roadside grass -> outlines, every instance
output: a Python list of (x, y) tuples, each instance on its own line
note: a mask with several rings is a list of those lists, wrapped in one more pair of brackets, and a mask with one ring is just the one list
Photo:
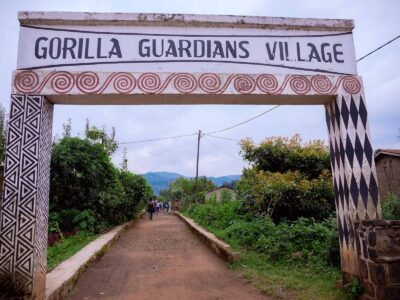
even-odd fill
[[(227, 237), (225, 229), (217, 229), (210, 226), (200, 225), (213, 233), (220, 239), (231, 245), (233, 249), (241, 254), (241, 259), (235, 263), (229, 265), (234, 270), (248, 283), (258, 290), (274, 299), (318, 300), (331, 300), (350, 299), (342, 289), (336, 286), (341, 279), (341, 274), (339, 268), (312, 262), (307, 263), (301, 262), (297, 263), (292, 261), (288, 262), (276, 261), (272, 261), (261, 253), (246, 249), (239, 245), (239, 241)], [(191, 215), (186, 214), (189, 218)]]
[(244, 280), (262, 292), (276, 299), (323, 300), (337, 300), (346, 298), (346, 294), (340, 289), (336, 285), (341, 276), (340, 271), (336, 268), (311, 264), (306, 266), (294, 264), (277, 263), (269, 261), (261, 254), (245, 250), (241, 250), (241, 260), (229, 266), (237, 271)]
[(97, 235), (92, 232), (81, 230), (73, 236), (64, 239), (59, 241), (52, 246), (48, 247), (47, 258), (47, 268), (49, 272), (62, 262), (75, 254), (84, 247), (92, 241), (96, 239)]

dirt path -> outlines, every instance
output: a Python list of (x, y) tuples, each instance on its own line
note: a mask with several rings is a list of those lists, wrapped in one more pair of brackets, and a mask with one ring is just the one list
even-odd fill
[(176, 216), (164, 214), (156, 217), (153, 221), (142, 220), (122, 236), (111, 248), (100, 261), (91, 266), (81, 277), (68, 299), (98, 299), (170, 300), (211, 299), (248, 300), (267, 299), (240, 280), (236, 274), (228, 269), (225, 263), (200, 242)]

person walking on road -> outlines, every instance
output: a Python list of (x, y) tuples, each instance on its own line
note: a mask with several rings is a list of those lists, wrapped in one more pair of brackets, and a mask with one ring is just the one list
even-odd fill
[(153, 203), (153, 201), (149, 201), (147, 205), (147, 209), (149, 218), (149, 220), (152, 220), (153, 219), (153, 215), (155, 211), (154, 201)]
[(164, 208), (167, 213), (169, 212), (169, 203), (168, 202), (164, 202)]

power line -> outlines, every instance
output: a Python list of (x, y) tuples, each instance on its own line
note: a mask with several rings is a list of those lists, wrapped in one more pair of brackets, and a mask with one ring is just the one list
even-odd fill
[(281, 105), (276, 105), (276, 106), (253, 117), (244, 121), (229, 127), (220, 130), (209, 132), (204, 133), (207, 135), (218, 133), (232, 129), (242, 125), (249, 122), (266, 114), (279, 107)]
[(228, 152), (221, 147), (217, 144), (211, 141), (210, 139), (206, 138), (207, 142), (211, 143), (213, 145), (218, 148), (225, 153), (230, 156), (241, 161), (243, 161), (240, 157), (236, 156), (233, 155)]
[(358, 62), (362, 60), (372, 54), (376, 52), (386, 46), (393, 42), (397, 39), (400, 38), (400, 35), (396, 37), (391, 40), (380, 46), (374, 50), (368, 53), (356, 61)]
[[(219, 130), (205, 133), (202, 135), (207, 135), (211, 136), (213, 134), (229, 130), (237, 127), (247, 123), (266, 114), (280, 106), (281, 105), (276, 105), (276, 106), (253, 117), (244, 121), (229, 127)], [(131, 144), (148, 142), (159, 141), (163, 140), (174, 139), (191, 136), (198, 135), (198, 133), (193, 133), (189, 134), (186, 134), (161, 138), (150, 139), (133, 141), (127, 142), (119, 142), (118, 144), (122, 145), (125, 144)], [(224, 137), (219, 137), (222, 138)], [(227, 139), (229, 138), (224, 138)]]
[(176, 149), (181, 148), (190, 144), (194, 142), (196, 140), (191, 140), (188, 142), (175, 147), (170, 148), (165, 151), (159, 152), (154, 154), (147, 157), (142, 158), (134, 160), (131, 162), (135, 162), (150, 158), (157, 156), (159, 156), (172, 151)]
[(187, 134), (175, 136), (173, 136), (162, 138), (149, 139), (145, 140), (141, 140), (126, 142), (119, 142), (118, 144), (122, 145), (123, 144), (130, 144), (141, 143), (148, 142), (159, 141), (163, 140), (174, 139), (191, 136), (197, 135), (197, 133), (192, 133), (194, 134)]
[(218, 136), (207, 134), (203, 134), (209, 137), (211, 137), (221, 139), (228, 140), (236, 142), (240, 142), (242, 140), (238, 139), (228, 138), (226, 137)]

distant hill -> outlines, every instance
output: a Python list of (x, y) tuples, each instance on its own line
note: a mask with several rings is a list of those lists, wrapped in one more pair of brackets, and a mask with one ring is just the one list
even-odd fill
[[(175, 180), (180, 177), (189, 178), (194, 178), (192, 177), (187, 177), (177, 173), (167, 172), (148, 172), (143, 175), (147, 180), (156, 195), (159, 195), (161, 189), (168, 189), (169, 184)], [(241, 175), (226, 175), (228, 176), (216, 177), (206, 177), (213, 181), (219, 188), (224, 182), (231, 183), (231, 182), (239, 179)]]

